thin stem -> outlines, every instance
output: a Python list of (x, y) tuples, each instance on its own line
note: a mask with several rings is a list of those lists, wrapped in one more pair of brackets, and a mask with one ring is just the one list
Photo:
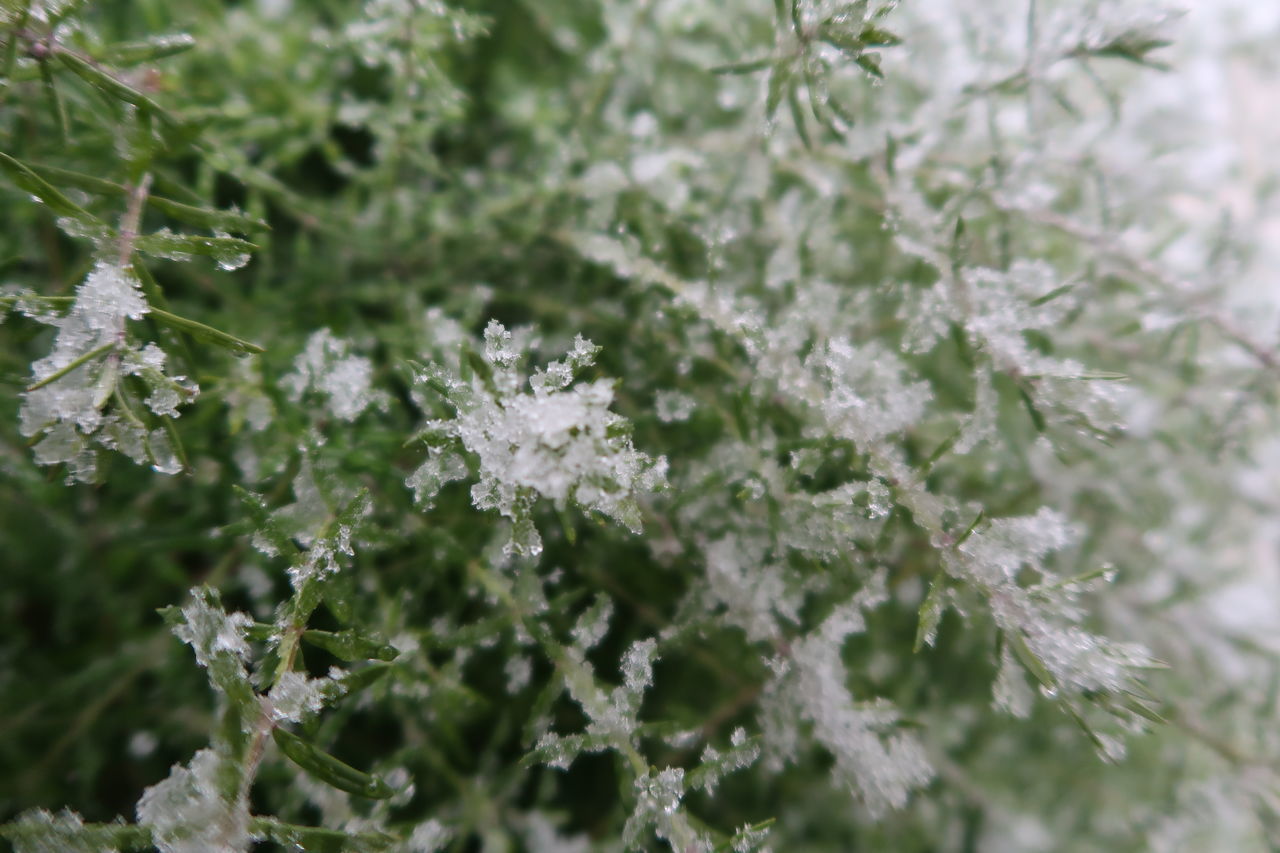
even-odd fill
[(44, 378), (29, 386), (24, 390), (28, 393), (38, 390), (60, 379), (84, 364), (114, 349), (117, 345), (113, 342), (101, 346), (78, 357), (64, 367)]
[(148, 196), (153, 175), (149, 172), (144, 174), (138, 184), (130, 188), (128, 206), (119, 231), (118, 253), (119, 265), (123, 267), (127, 266), (132, 252), (133, 243), (137, 236), (143, 207)]

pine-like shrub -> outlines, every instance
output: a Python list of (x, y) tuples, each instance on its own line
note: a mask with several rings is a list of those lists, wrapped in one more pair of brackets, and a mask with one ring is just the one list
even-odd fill
[(0, 41), (0, 810), (0, 836), (17, 851), (751, 851), (1267, 850), (1280, 839), (1276, 384), (1277, 157), (1271, 97), (1280, 11), (1244, 0), (1201, 4), (1189, 14), (1114, 0), (189, 0), (2, 0)]

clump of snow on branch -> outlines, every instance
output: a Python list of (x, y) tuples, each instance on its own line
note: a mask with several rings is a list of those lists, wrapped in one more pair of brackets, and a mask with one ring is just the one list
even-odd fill
[(65, 315), (45, 310), (27, 311), (28, 315), (57, 329), (52, 352), (32, 365), (31, 389), (24, 393), (19, 426), (23, 436), (40, 439), (34, 446), (35, 461), (45, 465), (67, 463), (70, 478), (93, 483), (97, 474), (97, 446), (119, 451), (140, 464), (149, 464), (160, 473), (178, 473), (182, 468), (166, 431), (160, 428), (148, 428), (122, 394), (120, 384), (127, 376), (138, 376), (150, 390), (145, 404), (157, 417), (178, 418), (178, 407), (193, 400), (199, 389), (185, 377), (165, 373), (166, 354), (153, 343), (139, 349), (127, 335), (127, 321), (141, 319), (149, 309), (132, 268), (100, 259), (76, 290), (74, 301)]
[(342, 421), (352, 421), (371, 406), (384, 407), (388, 399), (385, 392), (373, 388), (373, 364), (367, 357), (353, 354), (351, 343), (334, 335), (328, 328), (313, 333), (309, 338), (303, 351), (295, 358), (293, 371), (281, 381), (290, 399), (296, 402), (301, 401), (306, 393), (313, 392), (325, 399), (329, 412)]
[(480, 480), (472, 489), (472, 501), (478, 509), (495, 509), (514, 523), (508, 552), (533, 556), (541, 552), (541, 539), (529, 516), (537, 497), (549, 498), (560, 509), (571, 503), (586, 511), (600, 512), (637, 533), (640, 529), (638, 497), (664, 485), (665, 459), (652, 459), (633, 447), (626, 421), (609, 410), (614, 398), (613, 383), (606, 379), (574, 384), (574, 376), (594, 363), (598, 348), (579, 335), (566, 357), (533, 372), (525, 392), (517, 367), (523, 355), (506, 328), (492, 320), (486, 329), (482, 362), (473, 365), (469, 381), (452, 375), (437, 365), (424, 371), (418, 379), (443, 394), (455, 411), (454, 417), (427, 425), (432, 455), (408, 480), (422, 502), (429, 501), (442, 483), (461, 476), (463, 469), (449, 438), (478, 459)]

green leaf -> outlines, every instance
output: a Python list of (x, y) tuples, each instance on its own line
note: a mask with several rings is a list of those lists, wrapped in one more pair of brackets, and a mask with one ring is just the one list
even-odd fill
[(392, 665), (384, 662), (369, 665), (346, 673), (340, 680), (346, 695), (350, 695), (371, 686), (385, 677), (392, 671)]
[(797, 87), (791, 85), (787, 92), (787, 100), (791, 116), (797, 132), (805, 149), (812, 150), (813, 146), (805, 121), (803, 111), (797, 91)]
[(1133, 33), (1127, 33), (1102, 46), (1090, 48), (1080, 47), (1071, 55), (1119, 59), (1158, 70), (1167, 71), (1171, 67), (1163, 62), (1149, 58), (1148, 54), (1158, 49), (1170, 46), (1173, 42), (1166, 40), (1153, 38)]
[(711, 67), (708, 71), (713, 74), (720, 75), (737, 75), (753, 73), (767, 68), (775, 61), (771, 56), (765, 58), (721, 65)]
[(1086, 736), (1093, 744), (1099, 755), (1106, 761), (1110, 762), (1109, 754), (1104, 743), (1101, 738), (1081, 715), (1073, 708), (1069, 705), (1062, 706), (1077, 725)]
[(129, 194), (128, 189), (122, 185), (102, 178), (74, 171), (46, 165), (32, 163), (27, 166), (32, 170), (51, 183), (66, 186), (101, 195), (114, 195), (125, 196)]
[(1058, 684), (1043, 662), (1026, 644), (1025, 639), (1020, 631), (1011, 631), (1004, 634), (1005, 640), (1023, 665), (1043, 686), (1050, 690), (1056, 690)]
[(333, 575), (325, 579), (322, 599), (326, 607), (338, 622), (345, 625), (352, 622), (355, 616), (354, 602), (356, 598), (355, 578), (353, 574), (344, 572)]
[(311, 776), (345, 792), (372, 799), (385, 799), (394, 795), (394, 790), (383, 780), (354, 768), (283, 728), (275, 728), (272, 733), (273, 738), (283, 754)]
[(306, 853), (361, 853), (388, 850), (399, 842), (395, 836), (380, 832), (367, 832), (351, 833), (316, 827), (310, 827), (286, 823), (270, 817), (255, 817), (250, 820), (250, 831), (254, 837), (272, 841), (289, 850), (300, 850)]
[(210, 256), (220, 263), (229, 263), (239, 256), (259, 249), (258, 245), (233, 237), (208, 237), (200, 235), (178, 234), (162, 230), (158, 232), (137, 237), (133, 245), (137, 251), (161, 257), (170, 258), (194, 255)]
[(248, 233), (259, 231), (269, 231), (270, 227), (263, 221), (236, 211), (212, 209), (185, 204), (162, 197), (153, 196), (148, 199), (148, 203), (151, 207), (172, 218), (186, 223), (215, 230)]
[(957, 442), (964, 432), (964, 427), (958, 427), (934, 450), (921, 466), (922, 472), (929, 472), (932, 468)]
[(166, 122), (173, 123), (174, 119), (161, 107), (147, 96), (93, 64), (66, 50), (58, 50), (55, 55), (67, 68), (91, 85), (108, 95), (136, 106), (146, 108)]
[(918, 623), (913, 652), (918, 654), (925, 645), (932, 646), (945, 608), (945, 590), (947, 582), (945, 572), (939, 571), (932, 582), (927, 595), (918, 611)]
[(966, 529), (955, 541), (952, 547), (958, 548), (962, 544), (973, 534), (981, 523), (985, 518), (985, 509), (980, 509), (974, 519)]
[(47, 59), (41, 59), (39, 66), (44, 91), (49, 102), (51, 112), (59, 129), (60, 136), (64, 144), (69, 140), (69, 124), (64, 106), (51, 72)]
[(784, 60), (775, 64), (771, 70), (768, 78), (765, 111), (766, 119), (772, 121), (784, 97), (792, 75), (791, 65)]
[(1131, 696), (1121, 697), (1121, 704), (1127, 709), (1136, 715), (1141, 717), (1157, 725), (1165, 725), (1169, 722), (1155, 710), (1147, 705), (1136, 697)]
[(1054, 289), (1043, 295), (1032, 300), (1028, 304), (1032, 307), (1039, 307), (1069, 292), (1077, 286), (1076, 282), (1070, 282)]
[(858, 38), (864, 45), (876, 47), (892, 47), (902, 44), (902, 39), (890, 31), (873, 26), (866, 26), (859, 34)]
[(303, 633), (302, 638), (304, 642), (326, 651), (344, 661), (352, 661), (374, 659), (385, 661), (393, 661), (398, 655), (398, 651), (393, 647), (385, 643), (374, 639), (354, 629), (349, 629), (338, 632), (331, 632), (316, 630), (308, 630)]
[(844, 53), (851, 58), (855, 58), (863, 52), (866, 46), (858, 36), (841, 25), (823, 25), (820, 30), (821, 39)]
[(264, 537), (277, 552), (289, 555), (295, 555), (300, 551), (291, 538), (282, 530), (262, 497), (237, 485), (233, 485), (232, 489), (248, 512), (257, 532)]
[(238, 354), (260, 354), (266, 351), (263, 347), (193, 320), (176, 315), (152, 306), (147, 315), (169, 327), (190, 335), (196, 339), (222, 347)]
[(1037, 432), (1042, 433), (1045, 431), (1047, 424), (1046, 420), (1042, 412), (1038, 408), (1026, 388), (1019, 384), (1017, 387), (1020, 397), (1028, 413)]
[(196, 46), (196, 40), (188, 34), (182, 33), (170, 35), (155, 36), (141, 41), (123, 42), (105, 46), (98, 51), (97, 58), (110, 65), (126, 67), (154, 61), (187, 51)]
[(879, 79), (884, 79), (884, 75), (880, 65), (879, 56), (874, 53), (862, 53), (854, 59), (855, 63), (873, 76)]
[(16, 820), (0, 825), (0, 839), (5, 839), (15, 844), (19, 850), (46, 851), (114, 850), (119, 851), (149, 851), (153, 849), (153, 840), (150, 828), (121, 822), (111, 823), (81, 823), (77, 815), (64, 810), (56, 815), (38, 809), (18, 815)]
[(29, 167), (16, 159), (4, 153), (0, 153), (0, 166), (17, 186), (35, 196), (47, 206), (55, 215), (69, 217), (81, 222), (103, 228), (103, 223), (87, 211), (73, 202)]
[(26, 387), (25, 392), (30, 393), (55, 382), (88, 362), (116, 348), (116, 344), (111, 342), (83, 354), (52, 374)]
[[(270, 231), (269, 225), (261, 220), (236, 211), (210, 209), (179, 202), (158, 195), (148, 195), (147, 204), (154, 209), (177, 220), (213, 230), (245, 232)], [(48, 165), (27, 164), (28, 168), (52, 184), (71, 187), (99, 195), (127, 197), (131, 192), (124, 185), (95, 176)]]
[(159, 418), (166, 433), (175, 456), (182, 467), (182, 472), (190, 473), (192, 469), (185, 448), (172, 417), (166, 416)]

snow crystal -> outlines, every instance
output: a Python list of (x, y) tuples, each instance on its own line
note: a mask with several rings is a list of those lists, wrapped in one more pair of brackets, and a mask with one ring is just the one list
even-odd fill
[(188, 767), (174, 765), (165, 780), (145, 790), (137, 806), (138, 823), (151, 829), (154, 843), (162, 853), (245, 853), (250, 847), (247, 803), (231, 801), (220, 793), (218, 779), (222, 758), (210, 748), (196, 752)]
[(35, 458), (39, 464), (68, 463), (71, 478), (92, 482), (96, 474), (96, 454), (90, 442), (122, 452), (141, 464), (149, 461), (155, 470), (169, 475), (183, 470), (166, 435), (157, 430), (148, 435), (130, 412), (122, 415), (106, 411), (110, 399), (118, 393), (121, 376), (140, 375), (151, 390), (146, 402), (151, 411), (162, 417), (178, 417), (178, 406), (193, 400), (199, 389), (184, 377), (164, 374), (165, 352), (152, 343), (139, 350), (129, 343), (125, 322), (143, 317), (149, 310), (132, 270), (100, 259), (76, 291), (74, 303), (66, 314), (42, 313), (36, 317), (58, 329), (52, 352), (32, 365), (32, 384), (41, 386), (24, 393), (20, 417), (20, 431), (29, 438), (45, 434), (35, 447)]
[(183, 466), (175, 451), (165, 430), (161, 428), (156, 428), (149, 434), (147, 443), (152, 460), (152, 468), (160, 473), (169, 474), (177, 474), (183, 470)]
[(679, 806), (684, 794), (684, 769), (668, 767), (661, 771), (655, 776), (647, 775), (636, 780), (636, 787), (641, 803), (637, 808), (660, 810), (666, 814), (673, 814)]
[(504, 672), (507, 677), (506, 689), (509, 694), (516, 694), (529, 684), (532, 674), (532, 662), (529, 657), (521, 655), (509, 658), (504, 665)]
[(197, 589), (191, 592), (192, 601), (181, 609), (185, 621), (172, 629), (178, 638), (192, 646), (198, 663), (207, 668), (216, 654), (229, 653), (240, 659), (246, 658), (250, 650), (244, 633), (253, 620), (248, 614), (239, 612), (228, 614), (223, 611), (212, 595), (203, 590)]
[(280, 677), (269, 693), (272, 717), (275, 721), (301, 722), (305, 717), (321, 710), (326, 700), (340, 693), (342, 689), (339, 683), (329, 678), (312, 679), (300, 672), (288, 671)]
[(84, 837), (85, 823), (78, 813), (65, 809), (55, 815), (43, 809), (24, 812), (11, 826), (17, 830), (12, 837), (15, 853), (115, 853), (114, 849), (103, 849), (95, 839)]
[(406, 853), (433, 853), (443, 848), (453, 838), (453, 832), (435, 819), (430, 819), (415, 826), (406, 845)]
[(1030, 714), (1033, 698), (1033, 694), (1026, 680), (1026, 676), (1022, 667), (1018, 665), (1007, 645), (1002, 651), (999, 670), (993, 688), (993, 703), (995, 707), (1019, 718), (1025, 718)]
[(907, 733), (894, 729), (900, 716), (886, 699), (857, 704), (845, 686), (850, 678), (841, 658), (841, 649), (847, 636), (865, 630), (864, 610), (885, 600), (883, 575), (878, 575), (868, 587), (828, 616), (818, 628), (792, 645), (792, 669), (772, 682), (766, 692), (765, 739), (774, 755), (786, 756), (789, 743), (794, 745), (797, 715), (813, 724), (813, 735), (836, 759), (832, 774), (860, 798), (873, 816), (904, 806), (911, 791), (928, 781), (933, 771), (921, 745)]
[(413, 472), (406, 483), (413, 489), (415, 503), (429, 509), (440, 490), (447, 482), (465, 478), (468, 474), (465, 459), (451, 448), (436, 449), (431, 447), (427, 460)]
[(657, 417), (665, 423), (681, 422), (688, 420), (697, 407), (697, 401), (692, 397), (679, 391), (667, 390), (661, 390), (655, 396), (655, 406)]
[[(535, 557), (541, 550), (541, 539), (531, 520), (532, 502), (540, 494), (562, 507), (570, 500), (586, 510), (596, 510), (638, 533), (640, 521), (635, 495), (659, 488), (665, 481), (665, 459), (653, 460), (633, 448), (621, 418), (608, 410), (613, 400), (613, 385), (608, 379), (569, 388), (574, 372), (593, 363), (598, 348), (579, 336), (563, 362), (553, 362), (529, 380), (533, 393), (519, 393), (520, 380), (515, 370), (521, 354), (512, 333), (493, 320), (485, 330), (484, 358), (494, 371), (489, 381), (475, 376), (468, 387), (436, 367), (421, 378), (444, 389), (457, 409), (456, 418), (431, 424), (439, 433), (459, 439), (464, 447), (479, 458), (480, 480), (472, 489), (473, 504), (480, 509), (495, 509), (513, 522), (507, 552)], [(456, 463), (444, 457), (441, 465), (418, 470), (410, 479), (410, 485), (428, 498), (439, 477), (459, 470)]]
[(548, 818), (540, 812), (531, 812), (521, 816), (522, 832), (527, 850), (531, 853), (591, 853), (593, 847), (590, 839), (582, 835), (567, 837), (560, 834)]
[(624, 656), (622, 664), (622, 670), (626, 689), (630, 694), (639, 695), (652, 683), (652, 666), (657, 656), (656, 641), (652, 637), (638, 642), (630, 646)]
[(572, 636), (577, 647), (584, 651), (589, 650), (600, 642), (608, 631), (609, 623), (613, 613), (613, 602), (604, 596), (598, 596), (593, 605), (583, 612), (572, 630)]
[(130, 737), (127, 746), (128, 754), (137, 759), (142, 759), (154, 753), (159, 744), (157, 737), (149, 731), (142, 730), (134, 732)]
[(290, 399), (297, 403), (309, 390), (327, 396), (329, 410), (336, 417), (345, 421), (352, 421), (371, 406), (384, 406), (388, 398), (385, 393), (372, 388), (373, 366), (369, 358), (351, 354), (351, 342), (336, 337), (327, 327), (311, 334), (303, 351), (295, 358), (293, 371), (282, 379), (282, 383)]
[(1078, 532), (1063, 515), (1047, 507), (1043, 507), (1033, 516), (995, 519), (984, 529), (976, 530), (960, 546), (960, 551), (971, 559), (971, 564), (993, 583), (1006, 583), (1016, 580), (1018, 571), (1026, 564), (1038, 570), (1042, 569), (1045, 556), (1066, 547), (1076, 540)]

